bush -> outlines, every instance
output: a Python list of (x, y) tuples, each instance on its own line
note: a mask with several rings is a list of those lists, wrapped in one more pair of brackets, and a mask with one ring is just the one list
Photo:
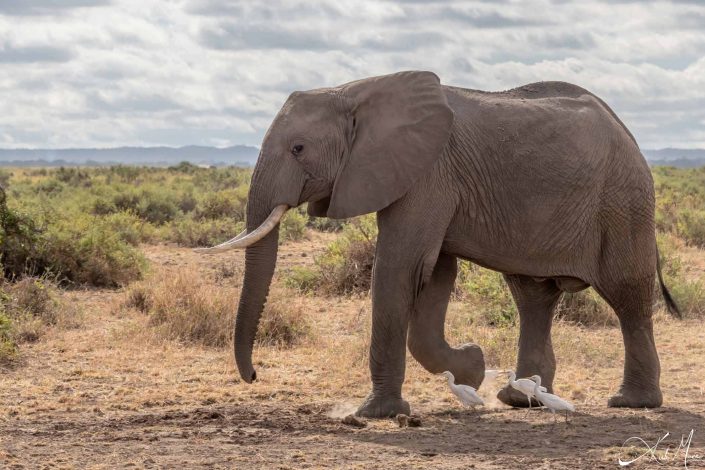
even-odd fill
[(352, 219), (344, 228), (340, 237), (331, 243), (320, 257), (315, 260), (318, 279), (317, 289), (320, 293), (330, 295), (345, 295), (367, 293), (370, 289), (376, 242), (377, 229), (374, 214), (363, 217)]
[(6, 362), (15, 358), (20, 343), (36, 341), (44, 334), (48, 326), (58, 325), (64, 327), (73, 327), (80, 323), (80, 316), (77, 311), (59, 301), (56, 284), (48, 279), (27, 277), (13, 283), (5, 281), (0, 285), (0, 362)]
[(345, 225), (345, 220), (337, 219), (333, 219), (325, 217), (310, 217), (308, 225), (315, 230), (323, 232), (338, 232), (342, 230)]
[[(180, 271), (176, 274), (163, 275), (128, 291), (124, 305), (146, 311), (150, 314), (150, 324), (159, 331), (160, 335), (168, 339), (217, 347), (224, 347), (231, 344), (233, 335), (233, 319), (235, 315), (236, 301), (240, 294), (234, 289), (207, 283), (197, 271)], [(274, 291), (269, 297), (262, 316), (256, 339), (257, 343), (262, 345), (293, 346), (310, 334), (310, 328), (302, 307), (299, 303), (292, 303), (292, 297), (285, 292)]]
[(27, 215), (7, 207), (5, 193), (0, 187), (0, 259), (3, 269), (3, 277), (12, 279), (25, 273), (30, 267), (32, 255), (37, 245), (40, 232), (33, 220)]
[(320, 276), (316, 271), (308, 267), (300, 266), (294, 266), (287, 274), (285, 278), (285, 285), (298, 291), (304, 293), (312, 293), (316, 292), (320, 285)]
[(677, 228), (677, 233), (688, 243), (701, 248), (705, 248), (705, 210), (683, 209), (678, 215), (678, 219), (676, 224)]
[(52, 225), (43, 236), (44, 242), (35, 255), (36, 263), (40, 273), (49, 272), (60, 276), (63, 281), (100, 287), (119, 287), (141, 278), (146, 265), (143, 255), (121, 237), (121, 233), (113, 231), (109, 221), (81, 219)]
[(141, 195), (140, 201), (137, 207), (136, 212), (141, 218), (147, 221), (158, 225), (173, 220), (179, 212), (178, 203), (178, 199), (173, 195), (164, 191), (157, 192), (143, 191)]
[(514, 324), (518, 313), (509, 289), (500, 273), (486, 269), (465, 261), (460, 261), (457, 276), (455, 294), (458, 298), (470, 302), (477, 311), (479, 317), (485, 324), (493, 326), (505, 326)]
[[(705, 282), (701, 280), (688, 280), (686, 276), (682, 259), (676, 254), (680, 241), (673, 235), (659, 234), (657, 240), (661, 257), (662, 270), (665, 283), (679, 307), (682, 314), (685, 318), (701, 318), (705, 316)], [(659, 288), (655, 287), (657, 291), (655, 297), (658, 301), (659, 308), (665, 308)]]
[(6, 314), (3, 309), (0, 308), (0, 364), (4, 364), (10, 362), (15, 359), (17, 352), (17, 345), (12, 336), (12, 323), (10, 319)]
[(591, 288), (577, 293), (564, 293), (555, 310), (555, 317), (567, 321), (586, 326), (616, 326), (619, 324), (617, 316), (609, 305), (601, 298), (598, 293)]
[(0, 169), (0, 188), (7, 188), (11, 179), (13, 175), (13, 173), (5, 170), (4, 169)]
[(300, 240), (304, 237), (307, 220), (307, 216), (303, 214), (297, 209), (292, 209), (285, 214), (280, 224), (280, 240), (285, 241), (295, 241)]
[(207, 193), (197, 207), (197, 212), (199, 217), (209, 219), (231, 218), (237, 221), (242, 221), (245, 217), (245, 208), (247, 197), (247, 193), (243, 191), (243, 187), (235, 189), (231, 189)]
[(191, 247), (195, 247), (212, 246), (227, 240), (233, 237), (244, 229), (244, 223), (229, 219), (198, 220), (192, 217), (188, 217), (172, 224), (169, 229), (169, 231), (164, 237), (182, 246)]

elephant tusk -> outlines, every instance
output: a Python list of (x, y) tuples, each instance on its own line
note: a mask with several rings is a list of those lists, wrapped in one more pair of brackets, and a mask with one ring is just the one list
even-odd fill
[(234, 249), (243, 248), (250, 246), (263, 238), (279, 223), (285, 212), (289, 209), (288, 205), (283, 204), (275, 207), (265, 221), (256, 229), (250, 233), (243, 232), (229, 241), (220, 244), (209, 248), (200, 248), (194, 249), (195, 252), (205, 254), (218, 253)]
[(247, 234), (247, 230), (245, 229), (233, 238), (229, 240), (212, 247), (208, 248), (197, 248), (193, 251), (202, 252), (199, 250), (211, 250), (223, 248), (227, 249), (231, 245)]

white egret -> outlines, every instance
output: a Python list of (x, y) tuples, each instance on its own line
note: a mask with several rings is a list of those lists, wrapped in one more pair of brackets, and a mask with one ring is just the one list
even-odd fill
[[(508, 385), (520, 392), (526, 395), (529, 403), (529, 408), (533, 407), (532, 406), (532, 398), (535, 398), (535, 394), (534, 390), (535, 386), (535, 382), (528, 378), (521, 378), (517, 380), (515, 372), (512, 370), (508, 370), (509, 378)], [(541, 391), (546, 392), (547, 388), (540, 386)]]
[(464, 406), (468, 406), (473, 408), (478, 405), (484, 405), (484, 402), (477, 393), (475, 388), (462, 384), (455, 384), (455, 379), (453, 375), (450, 371), (445, 371), (440, 374), (444, 376), (448, 379), (448, 384), (452, 392)]
[(556, 418), (555, 413), (558, 411), (565, 411), (566, 424), (568, 421), (568, 413), (576, 411), (574, 405), (558, 396), (541, 390), (546, 388), (541, 386), (541, 376), (535, 375), (531, 377), (535, 382), (534, 394), (539, 402), (541, 402), (546, 408), (550, 409), (554, 416), (554, 422)]

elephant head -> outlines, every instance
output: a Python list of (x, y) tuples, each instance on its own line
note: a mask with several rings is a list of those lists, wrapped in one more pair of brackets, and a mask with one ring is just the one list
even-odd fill
[(291, 93), (265, 135), (253, 174), (248, 198), (246, 231), (226, 243), (200, 251), (211, 252), (246, 247), (246, 268), (235, 328), (235, 356), (240, 375), (248, 384), (257, 378), (251, 358), (255, 334), (269, 289), (276, 261), (278, 236), (277, 224), (286, 210), (308, 201), (309, 215), (346, 218), (381, 210), (403, 196), (420, 176), (429, 169), (440, 156), (450, 136), (453, 115), (437, 76), (429, 72), (402, 72), (395, 74), (359, 80), (338, 87)]

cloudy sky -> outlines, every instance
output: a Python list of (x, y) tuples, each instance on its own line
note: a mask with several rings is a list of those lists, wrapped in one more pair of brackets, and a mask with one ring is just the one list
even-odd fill
[(258, 145), (270, 121), (291, 91), (339, 84), (355, 79), (407, 69), (434, 70), (445, 84), (488, 90), (500, 90), (539, 80), (564, 80), (584, 86), (605, 99), (631, 128), (643, 148), (680, 147), (705, 149), (705, 1), (569, 1), (555, 0), (463, 2), (452, 1), (292, 0), (249, 1), (173, 0), (1, 0), (0, 5), (0, 147), (110, 147), (126, 145)]

